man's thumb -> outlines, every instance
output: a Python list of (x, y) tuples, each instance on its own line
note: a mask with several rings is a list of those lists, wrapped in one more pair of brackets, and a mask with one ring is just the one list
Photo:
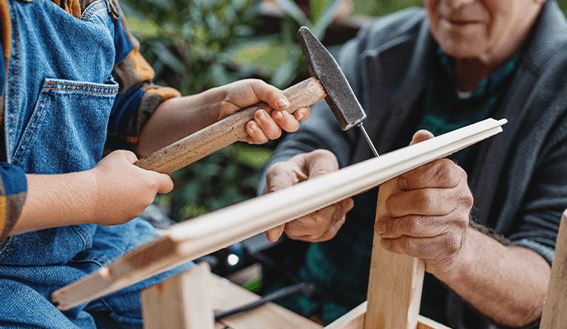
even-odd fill
[(411, 142), (410, 145), (413, 145), (427, 140), (435, 137), (432, 133), (426, 130), (420, 130), (414, 134)]

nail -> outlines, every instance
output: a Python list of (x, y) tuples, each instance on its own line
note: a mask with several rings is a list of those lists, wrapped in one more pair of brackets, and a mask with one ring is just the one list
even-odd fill
[(276, 103), (279, 109), (287, 109), (290, 105), (290, 104), (288, 100), (284, 98), (279, 98)]
[(277, 119), (282, 120), (284, 119), (284, 116), (282, 112), (280, 111), (276, 111), (275, 115)]
[(252, 121), (251, 126), (250, 124), (251, 128), (251, 129), (256, 130), (258, 129), (258, 127), (256, 123)]

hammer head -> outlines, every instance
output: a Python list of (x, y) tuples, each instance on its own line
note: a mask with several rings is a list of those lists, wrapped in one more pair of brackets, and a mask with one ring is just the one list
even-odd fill
[(304, 54), (307, 60), (309, 66), (310, 74), (319, 80), (327, 93), (326, 101), (344, 131), (360, 124), (366, 117), (364, 110), (357, 99), (344, 74), (336, 61), (330, 53), (312, 33), (307, 27), (300, 27), (298, 34), (298, 38)]

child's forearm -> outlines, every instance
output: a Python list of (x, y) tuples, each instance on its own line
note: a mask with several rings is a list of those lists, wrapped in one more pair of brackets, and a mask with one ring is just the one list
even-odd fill
[(96, 208), (96, 181), (91, 170), (82, 172), (58, 175), (27, 175), (28, 189), (26, 200), (20, 217), (10, 235), (56, 227), (89, 223), (94, 220)]
[(145, 170), (133, 165), (138, 160), (133, 153), (126, 151), (117, 151), (110, 154), (98, 163), (96, 167), (90, 170), (81, 172), (57, 175), (27, 175), (28, 185), (27, 197), (20, 217), (10, 235), (57, 227), (84, 224), (113, 225), (123, 224), (141, 214), (146, 207), (153, 201), (157, 193), (167, 193), (172, 190), (173, 184), (169, 176)]

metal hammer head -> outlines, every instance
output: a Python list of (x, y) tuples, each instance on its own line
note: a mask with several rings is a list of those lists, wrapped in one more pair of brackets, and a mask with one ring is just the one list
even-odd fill
[(366, 117), (364, 110), (357, 99), (344, 74), (336, 61), (330, 53), (312, 33), (307, 27), (300, 27), (298, 34), (298, 38), (304, 54), (308, 62), (311, 75), (319, 80), (327, 93), (326, 101), (331, 109), (343, 130), (347, 130), (360, 124)]

